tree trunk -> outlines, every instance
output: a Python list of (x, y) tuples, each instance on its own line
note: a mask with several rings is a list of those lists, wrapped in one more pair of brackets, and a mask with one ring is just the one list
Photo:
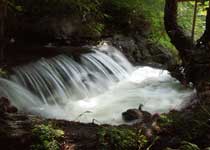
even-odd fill
[(206, 104), (210, 104), (210, 50), (209, 46), (210, 38), (210, 12), (209, 8), (208, 11), (206, 19), (206, 28), (204, 33), (200, 39), (195, 43), (193, 43), (190, 37), (187, 37), (182, 29), (177, 23), (177, 4), (178, 0), (166, 0), (165, 7), (165, 14), (164, 18), (165, 26), (166, 31), (170, 38), (172, 43), (177, 49), (180, 55), (180, 56), (184, 70), (184, 74), (187, 81), (193, 83), (197, 91), (199, 97), (202, 103)]
[(4, 60), (4, 49), (6, 44), (5, 41), (5, 19), (7, 15), (7, 0), (0, 0), (0, 62), (2, 63)]

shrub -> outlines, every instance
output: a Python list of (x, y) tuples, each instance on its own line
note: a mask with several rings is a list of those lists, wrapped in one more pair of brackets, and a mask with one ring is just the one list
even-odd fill
[(32, 131), (33, 135), (34, 136), (36, 140), (35, 144), (31, 146), (31, 149), (34, 150), (59, 150), (60, 148), (58, 140), (64, 135), (64, 132), (62, 130), (56, 129), (53, 128), (52, 125), (42, 125), (44, 124), (36, 126), (35, 127)]
[(99, 140), (99, 146), (101, 150), (115, 149), (116, 150), (130, 150), (130, 149), (134, 150), (138, 149), (139, 150), (143, 149), (147, 143), (147, 139), (146, 138), (141, 132), (137, 132), (137, 131), (125, 128), (109, 127), (105, 127), (107, 128), (100, 128), (98, 132)]

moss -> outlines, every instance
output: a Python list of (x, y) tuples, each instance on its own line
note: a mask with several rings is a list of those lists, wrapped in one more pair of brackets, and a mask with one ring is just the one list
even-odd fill
[(115, 127), (101, 127), (98, 132), (99, 142), (99, 146), (101, 150), (107, 150), (111, 149), (120, 150), (128, 150), (133, 149), (133, 150), (137, 149), (140, 150), (144, 148), (147, 143), (147, 140), (145, 136), (140, 132), (133, 130), (125, 128)]
[(54, 127), (50, 124), (46, 125), (42, 124), (43, 125), (39, 125), (35, 126), (33, 130), (32, 131), (33, 136), (36, 140), (36, 141), (31, 147), (32, 150), (59, 150), (60, 148), (59, 141), (58, 141), (64, 134), (65, 133), (61, 130), (53, 128)]

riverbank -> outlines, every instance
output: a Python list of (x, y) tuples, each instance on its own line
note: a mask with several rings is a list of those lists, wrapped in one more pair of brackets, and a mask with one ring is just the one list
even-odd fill
[[(108, 150), (119, 149), (125, 150), (134, 149), (143, 150), (147, 149), (156, 150), (163, 150), (172, 148), (182, 150), (205, 150), (210, 146), (209, 143), (208, 114), (200, 111), (193, 105), (181, 111), (172, 111), (168, 114), (164, 114), (156, 115), (155, 119), (132, 125), (122, 125), (118, 126), (104, 125), (99, 125), (95, 119), (92, 123), (87, 124), (62, 120), (50, 119), (46, 119), (36, 116), (23, 114), (19, 112), (14, 111), (14, 107), (5, 100), (1, 99), (0, 116), (1, 114), (0, 146), (7, 150), (13, 150), (44, 149), (48, 150), (50, 146), (52, 146), (51, 150), (90, 150), (94, 149), (99, 150), (104, 149)], [(195, 142), (198, 146), (191, 144)]]

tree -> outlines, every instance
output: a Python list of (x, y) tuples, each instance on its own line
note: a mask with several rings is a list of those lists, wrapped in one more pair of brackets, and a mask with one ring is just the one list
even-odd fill
[(209, 7), (207, 11), (206, 22), (206, 26), (205, 30), (203, 34), (199, 40), (195, 42), (192, 41), (191, 37), (188, 37), (184, 32), (182, 28), (178, 25), (177, 20), (177, 10), (178, 0), (166, 0), (164, 13), (164, 17), (165, 29), (171, 40), (171, 43), (175, 46), (179, 53), (180, 57), (182, 61), (182, 66), (184, 69), (184, 77), (188, 82), (192, 82), (196, 89), (199, 98), (203, 104), (210, 104), (210, 9)]

